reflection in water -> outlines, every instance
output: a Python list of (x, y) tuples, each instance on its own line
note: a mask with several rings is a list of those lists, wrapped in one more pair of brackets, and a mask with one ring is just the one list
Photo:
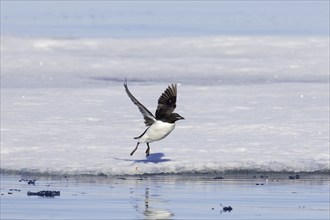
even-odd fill
[(165, 208), (167, 201), (159, 197), (161, 195), (151, 194), (149, 192), (149, 188), (145, 188), (144, 200), (139, 198), (135, 197), (139, 195), (134, 195), (135, 193), (133, 188), (131, 192), (132, 196), (133, 197), (131, 197), (133, 201), (134, 207), (137, 212), (142, 214), (144, 215), (144, 219), (172, 219), (170, 218), (174, 216), (174, 213), (169, 210)]

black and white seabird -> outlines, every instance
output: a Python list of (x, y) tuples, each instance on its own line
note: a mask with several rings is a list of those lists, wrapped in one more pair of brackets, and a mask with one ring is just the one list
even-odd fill
[(176, 107), (177, 91), (177, 85), (173, 84), (169, 85), (167, 89), (163, 92), (158, 100), (158, 104), (157, 109), (155, 113), (156, 117), (144, 106), (132, 95), (127, 86), (127, 82), (125, 82), (124, 85), (126, 91), (129, 97), (132, 101), (138, 107), (144, 118), (144, 124), (148, 127), (140, 136), (133, 138), (138, 140), (135, 149), (130, 153), (131, 157), (137, 149), (140, 143), (146, 143), (147, 145), (146, 156), (149, 156), (150, 150), (149, 143), (160, 140), (164, 138), (170, 134), (175, 127), (175, 122), (184, 118), (177, 113), (173, 112)]

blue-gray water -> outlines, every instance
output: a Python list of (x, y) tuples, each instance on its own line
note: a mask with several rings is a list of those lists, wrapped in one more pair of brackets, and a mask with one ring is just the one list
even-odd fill
[[(328, 219), (329, 213), (329, 196), (328, 192), (329, 182), (325, 179), (305, 179), (306, 176), (302, 175), (302, 179), (285, 179), (262, 176), (251, 179), (222, 179), (216, 176), (192, 176), (188, 177), (180, 176), (141, 176), (108, 178), (104, 177), (71, 177), (67, 176), (37, 177), (33, 185), (26, 182), (34, 176), (1, 175), (1, 219), (315, 219)], [(28, 192), (37, 192), (43, 190), (59, 192), (60, 195), (53, 198), (49, 198), (27, 195)]]
[(126, 37), (165, 37), (188, 36), (235, 35), (329, 35), (329, 1), (179, 1), (158, 1), (152, 2), (142, 1), (24, 1), (1, 1), (1, 28), (2, 34), (8, 34), (26, 36), (69, 37), (114, 37), (119, 38)]

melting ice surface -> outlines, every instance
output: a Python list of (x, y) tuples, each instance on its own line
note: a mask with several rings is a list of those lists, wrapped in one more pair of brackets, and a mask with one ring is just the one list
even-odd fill
[[(329, 124), (328, 37), (226, 37), (222, 36), (140, 39), (77, 39), (21, 38), (6, 36), (3, 41), (1, 104), (1, 168), (7, 170), (19, 170), (64, 174), (129, 174), (152, 173), (210, 172), (232, 170), (286, 171), (314, 171), (327, 170), (329, 165)], [(126, 77), (132, 93), (154, 113), (157, 103), (157, 99), (170, 82), (179, 83), (178, 90), (177, 112), (187, 119), (178, 122), (175, 129), (166, 139), (151, 144), (151, 156), (145, 159), (145, 146), (141, 144), (134, 156), (129, 155), (136, 143), (132, 138), (144, 132), (142, 116), (127, 96), (122, 84)]]
[[(1, 169), (8, 170), (63, 174), (121, 174), (198, 172), (202, 173), (233, 170), (280, 171), (329, 171), (329, 44), (328, 29), (323, 29), (318, 15), (323, 6), (316, 10), (307, 3), (286, 7), (275, 4), (264, 14), (258, 5), (235, 7), (227, 11), (225, 5), (220, 7), (192, 5), (186, 19), (180, 14), (187, 5), (181, 5), (170, 11), (161, 5), (155, 11), (152, 5), (148, 8), (137, 6), (132, 13), (127, 13), (125, 4), (105, 11), (102, 6), (90, 8), (85, 1), (73, 14), (68, 6), (56, 5), (50, 10), (48, 5), (34, 8), (25, 12), (5, 10), (2, 19), (3, 32), (1, 38)], [(178, 98), (176, 111), (187, 119), (178, 122), (175, 129), (166, 139), (151, 144), (151, 156), (145, 159), (145, 147), (142, 143), (133, 157), (129, 155), (136, 143), (133, 137), (140, 135), (145, 129), (142, 116), (124, 92), (123, 83), (127, 77), (130, 91), (154, 113), (159, 96), (170, 83), (178, 83)], [(311, 30), (314, 34), (287, 36), (293, 32)], [(280, 26), (287, 35), (271, 35)], [(240, 29), (248, 35), (229, 35)], [(122, 18), (121, 27), (112, 22)], [(289, 17), (294, 8), (296, 18)], [(252, 35), (254, 29), (262, 35)], [(138, 34), (125, 37), (131, 31)], [(115, 37), (110, 30), (121, 35)], [(109, 29), (96, 26), (100, 23)], [(174, 29), (181, 34), (172, 34)], [(176, 16), (163, 17), (171, 13)], [(306, 10), (311, 17), (306, 18)]]

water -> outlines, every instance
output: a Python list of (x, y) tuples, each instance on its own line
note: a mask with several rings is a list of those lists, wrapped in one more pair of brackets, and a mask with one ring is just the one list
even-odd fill
[(248, 35), (329, 35), (329, 2), (325, 1), (281, 1), (263, 2), (257, 1), (241, 2), (219, 1), (200, 2), (196, 1), (186, 2), (147, 2), (139, 1), (131, 2), (103, 1), (92, 2), (85, 1), (63, 2), (40, 2), (36, 1), (20, 2), (5, 1), (1, 3), (2, 7), (1, 20), (2, 31), (16, 35), (40, 37), (67, 37), (71, 38), (90, 37), (112, 37), (119, 38), (144, 37), (142, 38), (189, 36)]
[[(329, 181), (316, 178), (308, 179), (308, 175), (298, 180), (291, 180), (271, 177), (262, 179), (258, 176), (254, 179), (215, 179), (211, 176), (145, 176), (112, 178), (98, 177), (39, 177), (34, 185), (29, 185), (25, 182), (19, 182), (20, 176), (1, 176), (1, 219), (132, 219), (217, 219), (221, 218), (232, 219), (328, 219), (329, 211), (329, 194), (325, 193), (329, 186)], [(60, 191), (60, 195), (53, 198), (47, 198), (31, 196), (27, 196), (27, 191), (36, 192), (40, 190)], [(231, 207), (232, 211), (224, 211), (224, 207)]]

